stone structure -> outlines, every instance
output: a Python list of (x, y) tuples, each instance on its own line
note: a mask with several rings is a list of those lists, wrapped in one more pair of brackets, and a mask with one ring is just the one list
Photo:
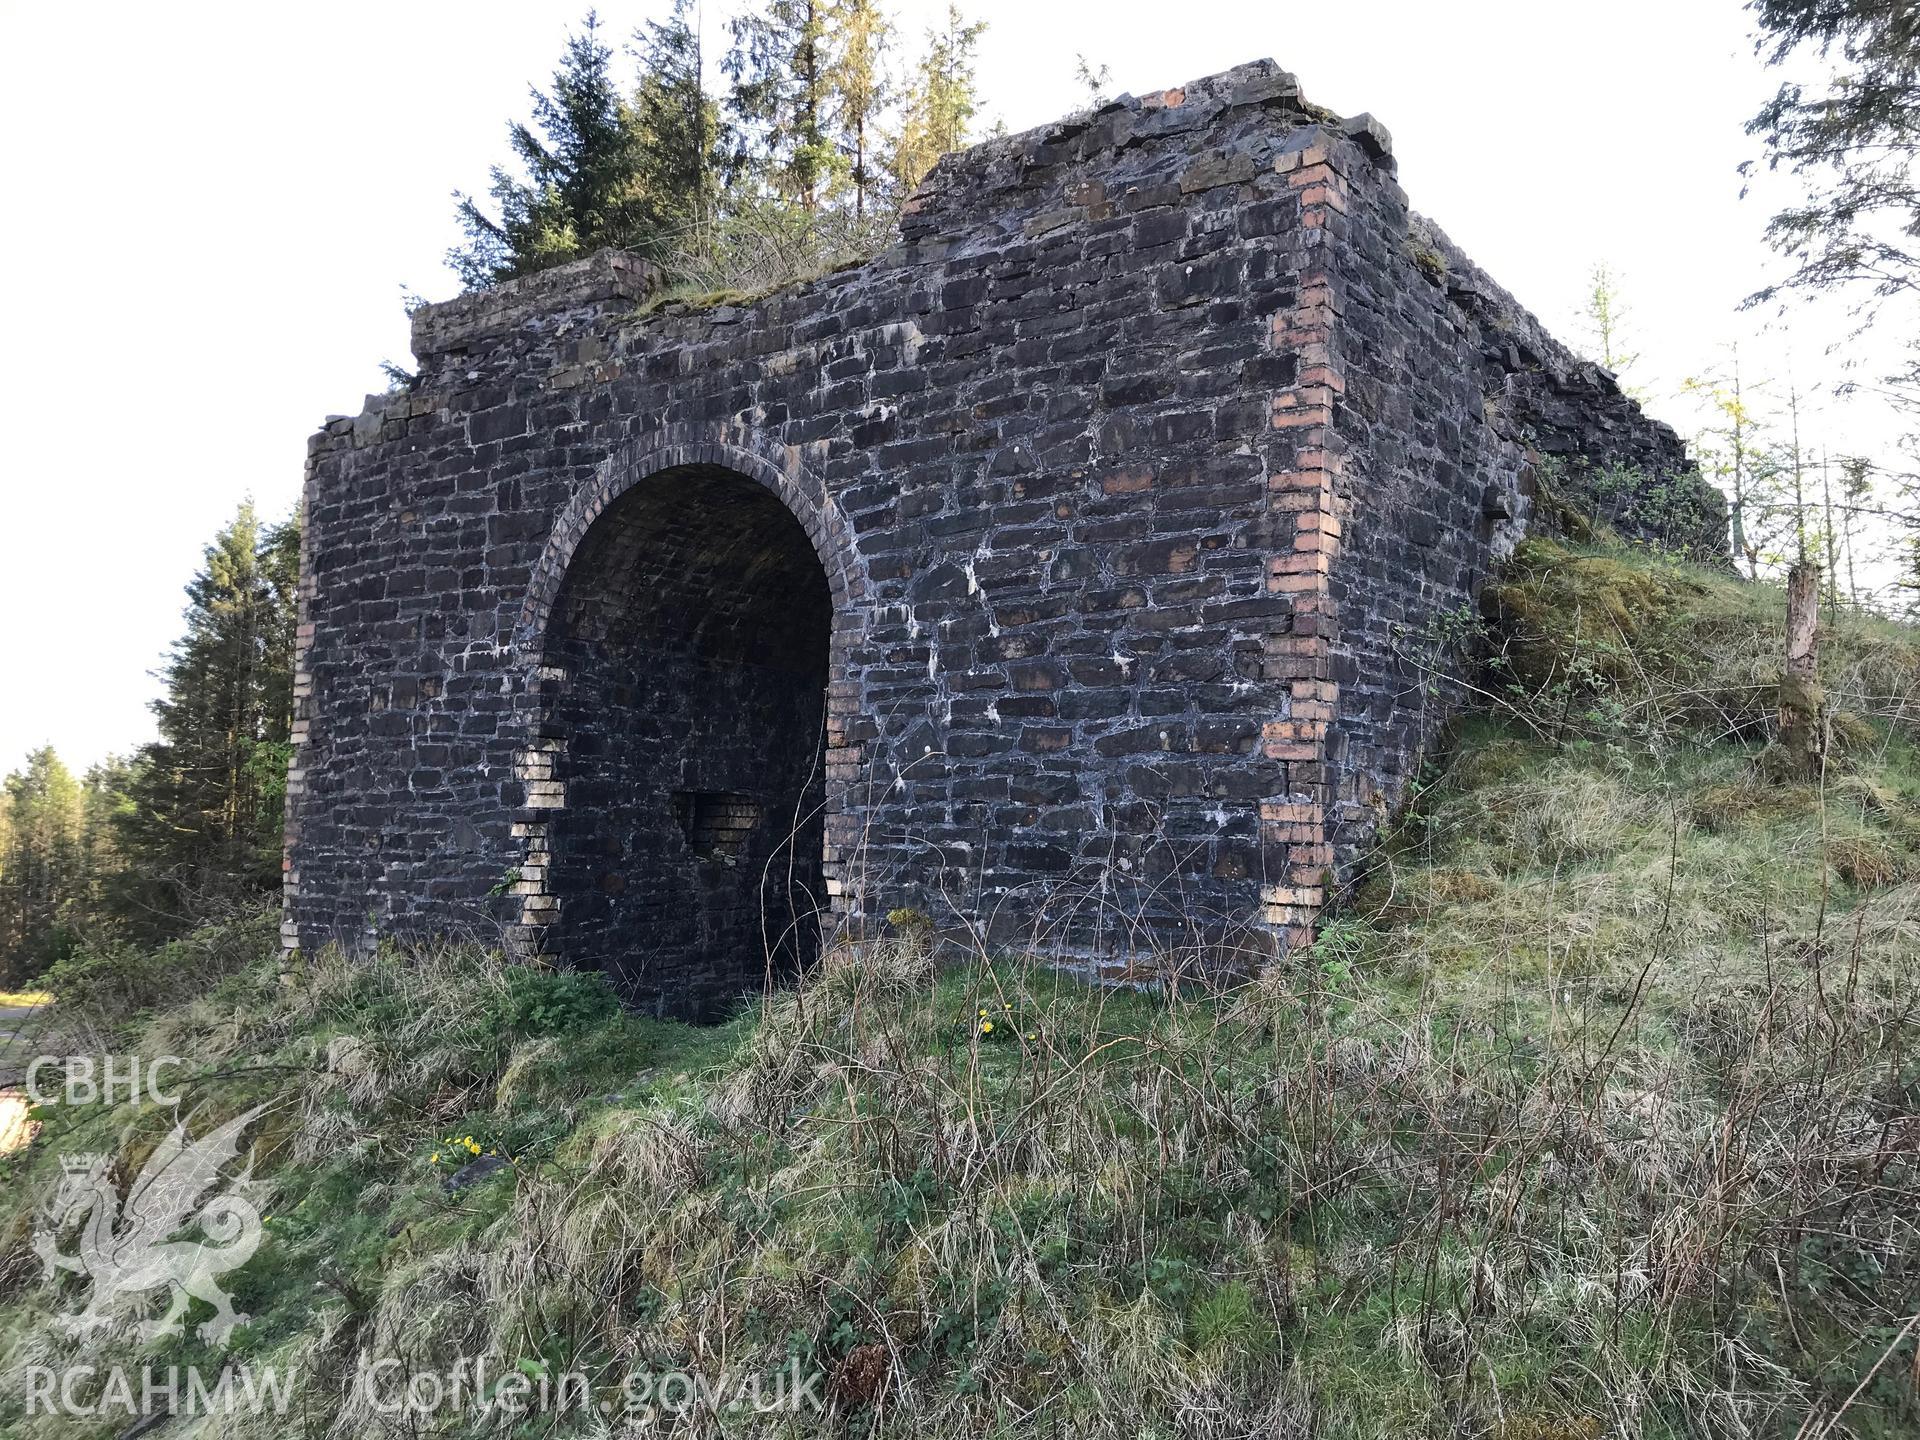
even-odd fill
[(1605, 504), (1623, 527), (1718, 549), (1722, 514), (1669, 430), (1644, 418), (1606, 373), (1576, 361), (1406, 205), (1381, 125), (1329, 117), (1268, 62), (949, 156), (906, 209), (899, 244), (873, 260), (746, 305), (659, 301), (646, 265), (611, 253), (414, 314), (418, 379), (314, 437), (305, 502), (307, 552), (287, 883), (287, 937), (299, 946), (470, 930), (616, 973), (632, 998), (682, 1014), (712, 1014), (768, 972), (804, 963), (822, 933), (913, 905), (956, 933), (1114, 965), (1167, 949), (1264, 953), (1299, 941), (1402, 787), (1451, 700), (1449, 623), (1539, 510), (1543, 476)]

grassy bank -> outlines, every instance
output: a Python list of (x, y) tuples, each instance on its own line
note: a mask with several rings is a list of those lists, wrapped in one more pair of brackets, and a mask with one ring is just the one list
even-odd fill
[(1776, 780), (1764, 745), (1779, 601), (1769, 592), (1636, 556), (1529, 546), (1499, 590), (1483, 712), (1461, 728), (1319, 945), (1235, 990), (1175, 995), (1096, 990), (1014, 957), (934, 963), (913, 935), (825, 959), (805, 984), (710, 1030), (622, 1015), (595, 983), (454, 949), (283, 967), (263, 926), (201, 935), (164, 961), (101, 956), (52, 981), (72, 1024), (91, 1014), (101, 1048), (190, 1057), (197, 1128), (265, 1104), (246, 1145), (265, 1239), (225, 1285), (250, 1322), (233, 1344), (70, 1338), (53, 1322), (85, 1301), (81, 1277), (43, 1278), (33, 1220), (67, 1153), (108, 1150), (124, 1185), (173, 1123), (164, 1107), (51, 1106), (35, 1147), (0, 1164), (0, 1424), (19, 1437), (119, 1435), (130, 1421), (25, 1414), (27, 1371), (115, 1359), (280, 1369), (295, 1378), (288, 1414), (178, 1421), (162, 1435), (594, 1435), (627, 1433), (607, 1413), (383, 1415), (352, 1380), (369, 1358), (427, 1374), (482, 1355), (525, 1377), (584, 1372), (608, 1402), (628, 1374), (822, 1375), (826, 1410), (764, 1417), (697, 1402), (641, 1434), (1584, 1437), (1902, 1435), (1915, 1432), (1920, 1192), (1920, 769), (1913, 760), (1920, 654), (1912, 632), (1870, 621), (1837, 626), (1827, 650), (1841, 754), (1819, 785)]

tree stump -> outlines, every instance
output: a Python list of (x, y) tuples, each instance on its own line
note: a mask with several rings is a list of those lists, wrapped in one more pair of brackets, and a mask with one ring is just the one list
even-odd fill
[(1792, 778), (1815, 779), (1823, 772), (1826, 752), (1825, 694), (1818, 681), (1818, 631), (1820, 566), (1804, 561), (1790, 569), (1787, 587), (1787, 636), (1785, 664), (1778, 689), (1778, 739), (1784, 771)]

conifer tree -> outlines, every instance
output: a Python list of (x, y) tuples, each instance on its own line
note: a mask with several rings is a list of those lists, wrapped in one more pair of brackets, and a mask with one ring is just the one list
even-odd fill
[(509, 145), (525, 173), (523, 178), (503, 166), (492, 169), (490, 191), (499, 214), (491, 217), (476, 198), (456, 193), (457, 218), (468, 239), (448, 254), (448, 265), (473, 289), (584, 256), (606, 247), (645, 248), (656, 232), (641, 181), (641, 135), (631, 107), (613, 75), (613, 53), (599, 38), (597, 18), (590, 10), (580, 31), (569, 38), (550, 93), (532, 90), (535, 128), (516, 121), (509, 126)]
[(1839, 527), (1839, 560), (1834, 579), (1835, 587), (1844, 579), (1849, 603), (1857, 607), (1862, 603), (1856, 560), (1856, 534), (1859, 517), (1873, 509), (1875, 498), (1874, 477), (1875, 467), (1866, 456), (1843, 456), (1837, 460), (1842, 506)]
[(986, 30), (986, 22), (968, 22), (957, 4), (950, 3), (942, 26), (929, 34), (927, 49), (915, 70), (900, 131), (889, 164), (901, 195), (910, 194), (941, 157), (963, 147), (980, 103), (975, 72), (979, 36)]
[(1784, 485), (1784, 457), (1768, 434), (1769, 422), (1759, 403), (1764, 387), (1744, 374), (1737, 345), (1732, 347), (1726, 367), (1721, 373), (1687, 378), (1681, 390), (1706, 402), (1710, 413), (1694, 444), (1703, 473), (1727, 495), (1730, 542), (1736, 564), (1745, 564), (1749, 578), (1760, 579), (1763, 567), (1775, 563), (1791, 527)]
[(1763, 141), (1767, 167), (1795, 174), (1805, 182), (1805, 195), (1770, 219), (1767, 238), (1795, 267), (1782, 285), (1761, 292), (1761, 299), (1782, 290), (1863, 289), (1879, 300), (1920, 297), (1920, 178), (1914, 171), (1920, 155), (1920, 9), (1907, 0), (1748, 0), (1761, 30), (1755, 48), (1769, 66), (1809, 59), (1830, 67), (1825, 83), (1811, 86), (1788, 80), (1748, 124), (1748, 132)]
[(4, 845), (0, 850), (0, 984), (11, 989), (29, 981), (72, 950), (76, 940), (77, 896), (84, 882), (83, 801), (81, 787), (50, 745), (29, 754), (24, 770), (7, 775), (0, 803), (5, 808)]
[(118, 928), (114, 902), (119, 879), (127, 868), (119, 837), (129, 808), (127, 787), (131, 772), (128, 762), (114, 754), (88, 768), (82, 781), (80, 840), (81, 878), (72, 898), (83, 939), (106, 935)]
[(636, 176), (650, 228), (661, 243), (642, 246), (650, 251), (663, 249), (666, 240), (689, 225), (710, 221), (717, 210), (725, 158), (719, 108), (706, 89), (696, 0), (675, 0), (666, 21), (649, 22), (636, 36), (642, 71), (632, 107), (637, 131)]
[[(1878, 324), (1910, 337), (1903, 358), (1882, 385), (1907, 418), (1920, 413), (1920, 345), (1912, 341), (1920, 308), (1920, 7), (1911, 0), (1748, 0), (1758, 27), (1755, 50), (1769, 66), (1791, 65), (1798, 74), (1785, 82), (1746, 127), (1764, 146), (1766, 168), (1796, 177), (1802, 193), (1768, 219), (1766, 239), (1791, 267), (1782, 280), (1750, 296), (1750, 305), (1786, 295), (1848, 294), (1863, 327)], [(1920, 555), (1920, 486), (1895, 480), (1888, 496), (1895, 506), (1882, 517), (1903, 529), (1899, 545)], [(1920, 435), (1910, 429), (1900, 443), (1911, 453), (1920, 451)]]
[(12, 851), (14, 831), (10, 796), (4, 785), (0, 785), (0, 971), (5, 971), (7, 958), (16, 942), (16, 910), (9, 887), (9, 857)]
[(156, 935), (205, 911), (271, 889), (277, 875), (285, 771), (290, 753), (292, 658), (299, 542), (295, 525), (263, 526), (249, 502), (206, 549), (203, 568), (188, 587), (187, 631), (172, 649), (162, 673), (166, 692), (154, 704), (160, 739), (139, 751), (125, 781), (118, 836), (128, 860), (129, 884), (119, 897), (131, 929)]
[(1621, 376), (1638, 361), (1638, 354), (1628, 349), (1629, 311), (1623, 296), (1619, 279), (1610, 266), (1603, 262), (1595, 264), (1589, 274), (1588, 289), (1581, 317), (1593, 348), (1592, 358), (1617, 376)]
[(880, 169), (875, 160), (879, 121), (894, 98), (887, 68), (893, 44), (893, 28), (877, 0), (834, 0), (829, 18), (834, 47), (829, 66), (829, 82), (835, 98), (834, 124), (856, 217), (864, 217), (881, 185)]
[(730, 22), (733, 43), (724, 65), (733, 83), (728, 105), (740, 128), (739, 166), (777, 198), (809, 212), (819, 208), (831, 190), (842, 160), (832, 138), (831, 51), (827, 29), (828, 0), (766, 0), (764, 9), (740, 14)]

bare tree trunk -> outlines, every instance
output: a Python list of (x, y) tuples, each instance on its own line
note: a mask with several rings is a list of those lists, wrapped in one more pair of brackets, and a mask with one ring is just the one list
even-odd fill
[(1788, 773), (1798, 778), (1817, 778), (1823, 770), (1825, 755), (1824, 693), (1818, 682), (1818, 632), (1821, 566), (1804, 559), (1790, 569), (1787, 587), (1787, 630), (1786, 661), (1778, 691), (1778, 736)]
[(1830, 616), (1839, 607), (1839, 565), (1836, 547), (1838, 533), (1835, 525), (1828, 459), (1823, 447), (1821, 463), (1822, 500), (1824, 511), (1824, 525), (1823, 544), (1825, 559), (1827, 597)]

